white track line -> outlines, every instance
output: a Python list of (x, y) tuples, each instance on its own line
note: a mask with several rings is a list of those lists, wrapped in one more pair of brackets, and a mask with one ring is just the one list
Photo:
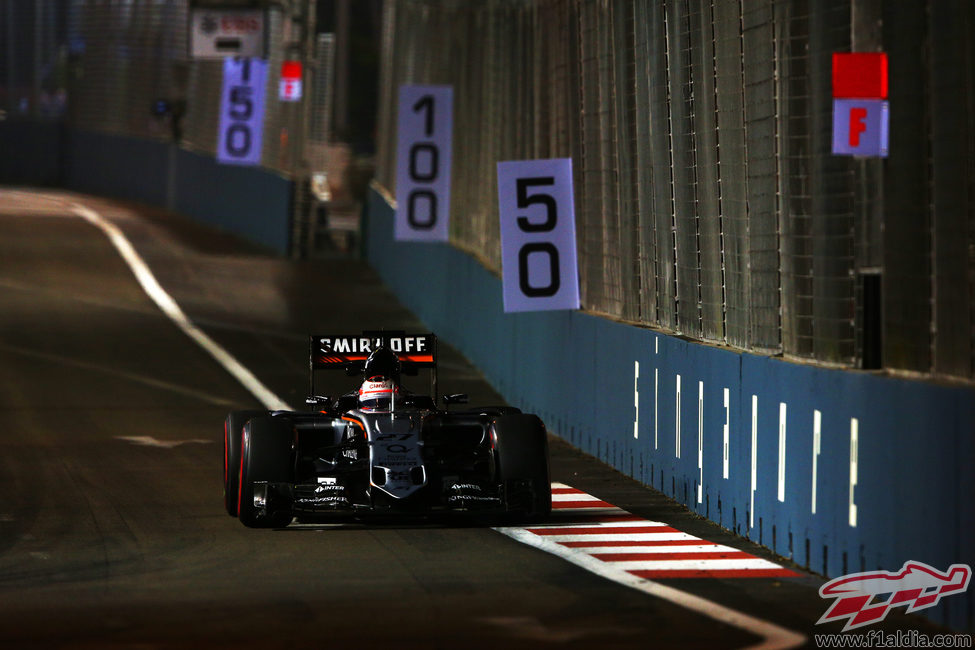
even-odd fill
[(647, 560), (628, 561), (624, 560), (608, 560), (618, 568), (630, 571), (671, 571), (694, 570), (711, 571), (732, 570), (767, 569), (780, 569), (779, 565), (760, 558), (749, 558), (716, 559), (699, 559)]
[[(585, 541), (593, 544), (592, 548), (603, 548), (598, 542), (662, 542), (706, 541), (683, 532), (676, 532), (645, 534), (631, 534), (627, 535), (609, 534), (611, 530), (604, 535), (563, 535), (559, 536), (549, 535), (543, 535), (547, 539), (557, 542), (573, 542), (572, 546), (579, 548), (588, 548), (577, 545)], [(589, 552), (598, 552), (591, 549)]]
[(534, 524), (529, 528), (534, 531), (542, 531), (548, 529), (578, 529), (593, 528), (597, 527), (602, 529), (609, 528), (651, 528), (670, 527), (664, 523), (645, 520), (637, 520), (631, 521), (623, 520), (621, 521), (612, 521), (585, 523), (556, 523)]
[(539, 535), (553, 542), (610, 542), (617, 541), (646, 542), (662, 540), (671, 541), (678, 539), (683, 539), (679, 533), (613, 533), (610, 529), (604, 534), (596, 533), (576, 534)]
[[(713, 619), (763, 637), (763, 642), (751, 648), (771, 650), (797, 647), (806, 641), (805, 636), (688, 593), (630, 574), (620, 567), (623, 563), (604, 562), (583, 551), (563, 546), (553, 541), (563, 536), (539, 536), (523, 528), (501, 527), (494, 529), (516, 540), (558, 556), (576, 565), (621, 584), (673, 603)], [(231, 355), (191, 322), (171, 296), (161, 287), (149, 268), (119, 228), (86, 206), (72, 203), (71, 207), (74, 212), (102, 231), (109, 239), (129, 266), (144, 291), (169, 318), (188, 336), (204, 349), (264, 405), (269, 410), (290, 410), (289, 406), (269, 389)], [(599, 535), (580, 536), (590, 541), (598, 541)], [(627, 539), (620, 535), (614, 539)]]
[(557, 502), (574, 501), (602, 501), (594, 496), (583, 493), (563, 493), (561, 494), (553, 494), (552, 499), (553, 503)]
[(596, 555), (605, 560), (610, 559), (615, 555), (623, 555), (647, 553), (661, 554), (666, 553), (696, 553), (700, 552), (721, 553), (742, 553), (739, 549), (708, 542), (701, 540), (702, 544), (672, 545), (657, 545), (605, 546), (593, 546), (587, 547), (575, 545), (573, 547), (580, 550), (585, 548), (588, 553)]
[(269, 410), (290, 410), (290, 406), (270, 390), (228, 352), (192, 323), (174, 300), (160, 285), (149, 268), (119, 228), (88, 207), (72, 202), (70, 206), (73, 212), (101, 230), (108, 238), (128, 265), (145, 292), (166, 316), (219, 363)]

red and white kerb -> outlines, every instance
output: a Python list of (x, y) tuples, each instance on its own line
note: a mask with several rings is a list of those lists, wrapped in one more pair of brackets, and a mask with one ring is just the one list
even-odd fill
[(671, 578), (704, 578), (797, 577), (796, 573), (777, 564), (732, 547), (711, 542), (683, 532), (664, 523), (647, 520), (567, 485), (555, 482), (552, 487), (553, 499), (553, 515), (567, 522), (527, 527), (527, 531), (548, 541), (590, 556), (640, 578), (660, 579)]

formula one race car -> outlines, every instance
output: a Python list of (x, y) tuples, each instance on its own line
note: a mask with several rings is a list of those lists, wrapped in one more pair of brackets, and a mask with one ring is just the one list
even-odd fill
[[(401, 375), (416, 375), (422, 369), (429, 369), (432, 395), (437, 395), (437, 340), (434, 334), (408, 335), (402, 332), (365, 332), (360, 336), (310, 336), (310, 384), (309, 411), (232, 411), (225, 420), (224, 479), (226, 510), (248, 527), (284, 527), (294, 520), (309, 521), (336, 515), (423, 515), (439, 513), (474, 513), (530, 521), (542, 520), (552, 512), (547, 434), (541, 419), (512, 407), (500, 406), (448, 411), (448, 405), (466, 403), (466, 394), (443, 395), (444, 409), (438, 408), (434, 397), (412, 393), (400, 384)], [(365, 375), (359, 389), (333, 399), (315, 394), (316, 371), (338, 368), (351, 376)]]

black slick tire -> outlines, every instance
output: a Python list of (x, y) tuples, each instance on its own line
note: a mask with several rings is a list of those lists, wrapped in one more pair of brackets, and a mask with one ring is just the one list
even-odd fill
[(241, 436), (244, 426), (250, 418), (266, 415), (267, 411), (253, 410), (230, 411), (225, 420), (224, 427), (224, 495), (225, 509), (230, 516), (237, 517), (239, 481), (240, 455)]
[(526, 414), (511, 414), (496, 417), (492, 424), (498, 475), (505, 490), (508, 514), (519, 520), (535, 522), (548, 518), (551, 513), (552, 504), (547, 433), (542, 422), (537, 416)]
[(294, 435), (292, 425), (287, 419), (266, 416), (251, 419), (243, 428), (240, 459), (238, 513), (240, 521), (246, 526), (254, 528), (277, 528), (287, 526), (293, 518), (291, 504), (285, 495), (269, 495), (266, 509), (261, 510), (254, 505), (255, 483), (286, 484), (293, 482), (292, 446)]

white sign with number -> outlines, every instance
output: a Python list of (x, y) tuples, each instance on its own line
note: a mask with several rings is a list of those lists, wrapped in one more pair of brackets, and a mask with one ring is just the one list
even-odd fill
[(224, 62), (224, 73), (218, 134), (217, 161), (225, 164), (248, 165), (260, 165), (261, 159), (264, 112), (265, 84), (267, 70), (267, 61), (251, 58), (226, 58)]
[(504, 312), (576, 309), (580, 307), (576, 247), (575, 222), (571, 159), (549, 159), (545, 160), (499, 162), (497, 167), (501, 240)]
[(450, 182), (453, 122), (452, 104), (453, 92), (451, 86), (433, 86), (405, 85), (400, 87), (398, 117), (398, 134), (396, 196), (397, 205), (394, 230), (395, 240), (430, 241), (447, 241), (450, 200)]

